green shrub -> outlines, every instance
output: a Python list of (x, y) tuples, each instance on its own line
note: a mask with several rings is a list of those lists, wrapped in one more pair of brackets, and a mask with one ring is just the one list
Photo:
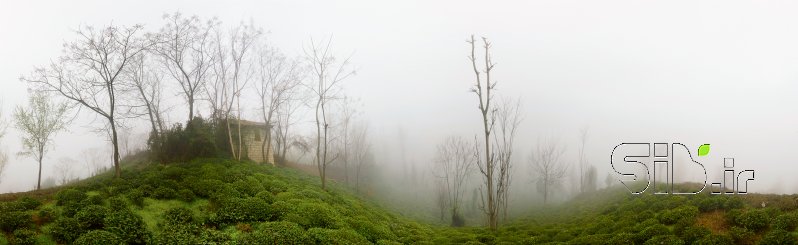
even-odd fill
[(102, 196), (98, 195), (89, 195), (91, 196), (87, 196), (87, 197), (82, 204), (85, 205), (102, 205), (104, 204), (104, 200)]
[(658, 220), (663, 224), (667, 225), (671, 225), (675, 224), (681, 220), (690, 221), (687, 223), (691, 223), (695, 219), (699, 212), (698, 208), (694, 206), (683, 206), (678, 208), (669, 210), (662, 211), (658, 216)]
[(22, 211), (13, 211), (0, 215), (0, 228), (4, 231), (10, 232), (16, 229), (31, 227), (32, 223), (31, 215), (29, 213)]
[(255, 196), (257, 198), (263, 200), (268, 203), (270, 204), (274, 202), (275, 201), (275, 197), (274, 196), (271, 192), (267, 191), (260, 191), (262, 192), (258, 192)]
[(357, 218), (350, 219), (349, 223), (352, 228), (367, 239), (372, 242), (376, 242), (379, 240), (396, 240), (397, 236), (391, 231), (389, 227), (385, 224), (374, 222), (369, 221), (366, 217), (362, 216), (355, 217)]
[(667, 227), (661, 224), (655, 224), (647, 227), (642, 230), (636, 235), (635, 239), (636, 243), (643, 243), (647, 241), (649, 239), (655, 236), (662, 235), (669, 235), (670, 232)]
[(216, 213), (217, 223), (233, 223), (247, 221), (266, 221), (271, 219), (270, 205), (267, 202), (261, 199), (253, 197), (247, 198), (229, 198), (219, 201), (219, 207)]
[(175, 207), (177, 208), (172, 208), (165, 211), (163, 216), (165, 220), (167, 225), (185, 225), (192, 224), (195, 220), (194, 213), (190, 209), (183, 207)]
[(177, 197), (186, 202), (190, 202), (194, 201), (196, 197), (194, 193), (191, 190), (187, 189), (180, 189), (177, 194)]
[(297, 224), (290, 222), (283, 221), (279, 222), (267, 222), (260, 225), (256, 231), (244, 235), (237, 239), (238, 244), (308, 244), (312, 242), (303, 229)]
[(265, 190), (262, 184), (255, 178), (250, 176), (243, 180), (239, 180), (233, 183), (233, 187), (239, 192), (250, 197), (254, 196), (258, 193)]
[(152, 195), (153, 198), (164, 200), (176, 198), (177, 194), (174, 189), (163, 186), (156, 188)]
[(773, 222), (773, 228), (775, 229), (779, 229), (787, 231), (794, 231), (798, 225), (798, 213), (786, 213), (788, 214), (783, 214), (775, 218)]
[(18, 229), (13, 232), (13, 236), (14, 236), (12, 245), (13, 244), (20, 245), (32, 245), (37, 244), (36, 237), (37, 236), (36, 232), (28, 229)]
[(118, 236), (110, 232), (101, 230), (94, 230), (86, 233), (80, 236), (74, 243), (76, 245), (110, 245), (121, 244), (124, 242)]
[(153, 244), (174, 245), (181, 245), (188, 244), (192, 245), (197, 244), (204, 244), (200, 238), (193, 234), (184, 230), (165, 230), (153, 238)]
[(128, 204), (126, 200), (122, 197), (116, 196), (108, 199), (109, 207), (111, 211), (118, 211), (127, 210), (128, 208)]
[(787, 231), (778, 229), (774, 229), (766, 234), (763, 238), (758, 244), (765, 245), (789, 244), (798, 244), (798, 237)]
[(109, 209), (103, 206), (95, 205), (90, 205), (80, 210), (75, 216), (75, 218), (83, 229), (102, 229), (104, 224), (104, 219), (109, 213)]
[(319, 244), (371, 244), (367, 239), (352, 230), (346, 229), (340, 229), (336, 230), (320, 228), (312, 228), (308, 230), (309, 236)]
[(81, 202), (88, 197), (85, 193), (75, 189), (65, 189), (60, 191), (56, 194), (56, 205), (63, 206), (69, 204), (77, 204)]
[(726, 235), (709, 234), (703, 238), (694, 243), (694, 244), (699, 245), (729, 245), (734, 244), (732, 238), (727, 235)]
[(73, 218), (62, 217), (58, 219), (53, 223), (49, 232), (52, 237), (56, 241), (60, 243), (71, 243), (79, 237), (84, 231), (77, 220)]
[(698, 226), (689, 225), (683, 228), (676, 232), (679, 237), (687, 244), (691, 244), (701, 239), (711, 233), (707, 228)]
[(734, 226), (729, 229), (729, 232), (728, 232), (732, 239), (736, 244), (741, 244), (752, 243), (752, 242), (755, 238), (755, 233), (745, 228), (743, 228)]
[(264, 186), (266, 190), (271, 192), (274, 194), (287, 191), (289, 185), (286, 183), (280, 180), (274, 179), (270, 179), (265, 181), (264, 182)]
[(44, 207), (39, 210), (37, 214), (39, 222), (42, 224), (48, 223), (54, 220), (58, 217), (58, 213), (57, 210), (51, 207)]
[(203, 179), (196, 182), (191, 183), (190, 187), (193, 192), (198, 196), (204, 198), (208, 198), (215, 193), (217, 188), (224, 185), (222, 181), (215, 179)]
[(105, 230), (114, 234), (120, 238), (125, 244), (147, 244), (151, 235), (146, 229), (146, 225), (141, 217), (129, 210), (125, 209), (125, 210), (116, 211), (107, 216), (104, 221), (105, 226)]
[(674, 245), (680, 245), (685, 244), (683, 240), (674, 235), (657, 235), (647, 240), (644, 244), (649, 245), (667, 245), (665, 244)]
[(768, 224), (770, 220), (767, 213), (763, 210), (759, 209), (753, 209), (755, 210), (750, 210), (742, 214), (735, 219), (736, 223), (747, 229), (754, 231), (760, 231), (767, 228)]
[(128, 191), (127, 197), (130, 202), (135, 205), (141, 208), (144, 204), (144, 200), (145, 196), (143, 191), (140, 189), (134, 189), (129, 192)]
[(282, 217), (287, 221), (290, 221), (298, 224), (306, 228), (311, 228), (315, 227), (324, 228), (337, 228), (336, 221), (338, 217), (337, 213), (328, 205), (324, 203), (299, 203), (299, 204)]
[(154, 158), (162, 163), (175, 162), (185, 162), (195, 158), (204, 157), (211, 157), (218, 154), (220, 150), (224, 150), (224, 144), (222, 144), (223, 149), (218, 149), (216, 143), (217, 138), (228, 137), (219, 135), (215, 132), (223, 130), (215, 130), (213, 124), (206, 121), (200, 117), (195, 117), (186, 123), (185, 128), (179, 123), (165, 130), (158, 135), (152, 134), (148, 141), (148, 146)]
[(31, 197), (25, 196), (24, 196), (15, 201), (25, 210), (33, 210), (39, 207), (42, 203), (42, 202), (38, 200)]

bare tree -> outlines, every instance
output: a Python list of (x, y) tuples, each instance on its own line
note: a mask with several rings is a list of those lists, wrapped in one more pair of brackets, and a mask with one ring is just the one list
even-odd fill
[(102, 172), (107, 168), (105, 164), (108, 158), (105, 154), (103, 150), (99, 148), (91, 148), (87, 149), (84, 149), (80, 154), (84, 164), (88, 172), (88, 177), (94, 176)]
[[(498, 218), (499, 210), (498, 199), (496, 191), (495, 174), (497, 167), (494, 161), (495, 156), (491, 151), (491, 134), (494, 128), (495, 120), (491, 114), (495, 109), (490, 105), (493, 100), (492, 91), (495, 87), (497, 83), (491, 80), (491, 72), (494, 67), (490, 54), (490, 44), (486, 38), (482, 37), (484, 52), (484, 67), (481, 72), (476, 57), (476, 41), (473, 35), (467, 41), (471, 47), (471, 53), (469, 57), (475, 76), (476, 80), (471, 91), (477, 96), (479, 101), (478, 108), (482, 117), (484, 144), (484, 154), (485, 162), (478, 164), (480, 172), (484, 178), (487, 195), (486, 206), (482, 208), (488, 217), (488, 222), (490, 229), (495, 230), (498, 226)], [(484, 73), (484, 81), (482, 78), (482, 73)]]
[[(3, 179), (2, 176), (3, 174), (8, 162), (8, 156), (5, 151), (5, 149), (0, 149), (0, 182), (1, 184)], [(3, 104), (1, 100), (0, 101), (0, 143), (5, 135), (6, 130), (8, 125), (6, 120), (2, 117), (3, 113)]]
[(518, 127), (522, 121), (521, 114), (521, 104), (520, 100), (512, 101), (504, 99), (495, 110), (494, 117), (497, 123), (498, 130), (494, 137), (494, 150), (496, 165), (498, 165), (498, 175), (496, 191), (497, 205), (497, 211), (502, 214), (505, 221), (508, 219), (507, 214), (509, 199), (509, 191), (512, 180), (514, 142)]
[(72, 170), (77, 161), (71, 158), (67, 157), (59, 158), (58, 163), (54, 166), (55, 172), (57, 179), (59, 185), (64, 185), (72, 181), (74, 177)]
[(353, 126), (350, 135), (352, 136), (351, 143), (351, 148), (352, 160), (355, 170), (355, 189), (359, 191), (360, 189), (360, 185), (364, 169), (369, 162), (371, 154), (371, 144), (368, 138), (368, 125), (366, 122), (362, 122)]
[(117, 129), (123, 117), (118, 110), (123, 99), (119, 89), (122, 82), (121, 76), (129, 67), (133, 58), (148, 48), (149, 44), (139, 33), (142, 29), (141, 24), (130, 27), (111, 26), (97, 30), (91, 27), (79, 28), (77, 32), (79, 37), (77, 41), (65, 44), (65, 54), (61, 57), (60, 62), (52, 62), (49, 68), (38, 68), (28, 77), (23, 77), (22, 80), (26, 81), (43, 91), (54, 92), (66, 98), (95, 113), (106, 120), (106, 131), (110, 137), (113, 148), (115, 176), (120, 178), (121, 172), (117, 133)]
[(144, 108), (145, 113), (141, 113), (147, 116), (150, 122), (151, 127), (151, 131), (154, 136), (158, 136), (165, 128), (161, 103), (163, 97), (162, 92), (164, 88), (162, 85), (163, 74), (159, 73), (145, 53), (143, 53), (135, 57), (130, 68), (130, 72), (126, 73), (127, 79), (130, 81), (131, 89), (137, 95), (140, 102), (139, 106)]
[(355, 115), (357, 111), (353, 106), (353, 102), (350, 97), (344, 96), (341, 101), (340, 128), (341, 134), (340, 145), (341, 149), (340, 150), (342, 158), (341, 161), (344, 165), (345, 181), (347, 183), (349, 183), (349, 163), (352, 158), (350, 157), (354, 141), (353, 137), (356, 137), (352, 131), (357, 130), (350, 127), (353, 122)]
[(440, 183), (444, 185), (451, 218), (451, 226), (463, 226), (464, 222), (460, 208), (467, 178), (471, 173), (474, 166), (477, 160), (477, 156), (473, 150), (473, 146), (466, 140), (462, 138), (454, 136), (448, 136), (442, 143), (437, 146), (437, 153), (435, 159), (435, 164), (433, 170), (433, 175), (440, 179)]
[(307, 98), (304, 92), (298, 88), (295, 95), (291, 99), (287, 100), (281, 108), (278, 108), (277, 118), (275, 128), (276, 134), (275, 141), (276, 151), (280, 159), (285, 160), (288, 150), (292, 148), (293, 142), (298, 140), (294, 135), (293, 140), (290, 129), (293, 125), (297, 123), (294, 115), (303, 105)]
[(277, 124), (275, 118), (279, 111), (293, 100), (301, 83), (301, 68), (299, 60), (294, 60), (286, 58), (278, 49), (269, 47), (264, 44), (260, 48), (258, 55), (258, 59), (257, 78), (258, 82), (254, 83), (257, 94), (260, 99), (261, 110), (263, 119), (266, 125), (266, 136), (261, 146), (264, 161), (269, 154), (274, 154), (266, 151), (272, 151), (272, 138), (273, 125)]
[(579, 156), (578, 169), (580, 181), (579, 179), (579, 192), (581, 193), (585, 191), (585, 172), (588, 164), (585, 155), (585, 147), (588, 135), (588, 129), (589, 128), (585, 127), (580, 130), (579, 138), (580, 140)]
[(213, 58), (211, 49), (211, 31), (216, 24), (216, 20), (212, 19), (204, 23), (196, 16), (184, 17), (180, 12), (162, 16), (166, 23), (155, 37), (156, 47), (154, 51), (161, 56), (163, 65), (168, 74), (180, 85), (181, 92), (189, 107), (189, 120), (193, 119), (196, 101), (204, 86), (208, 72), (213, 63)]
[(311, 74), (315, 75), (315, 81), (307, 87), (313, 92), (315, 99), (316, 148), (316, 152), (314, 160), (319, 172), (322, 184), (322, 189), (326, 189), (326, 169), (328, 165), (335, 160), (335, 157), (331, 158), (328, 156), (328, 152), (330, 141), (329, 129), (330, 123), (328, 120), (327, 107), (330, 101), (335, 99), (340, 87), (342, 81), (355, 73), (354, 69), (349, 69), (349, 58), (339, 62), (331, 52), (330, 47), (332, 39), (331, 38), (325, 43), (315, 43), (311, 38), (311, 46), (305, 49), (305, 57), (310, 67)]
[(41, 176), (43, 160), (50, 147), (53, 138), (58, 132), (66, 129), (67, 123), (65, 116), (67, 112), (67, 105), (64, 103), (56, 103), (49, 100), (48, 95), (42, 92), (32, 93), (29, 99), (29, 104), (27, 109), (19, 106), (14, 110), (14, 125), (20, 130), (21, 134), (23, 150), (18, 154), (31, 157), (38, 162), (38, 171), (37, 190), (41, 189)]
[(538, 191), (544, 195), (544, 205), (548, 204), (548, 198), (552, 195), (554, 190), (560, 187), (567, 172), (568, 166), (561, 162), (560, 158), (564, 151), (556, 141), (550, 139), (543, 141), (539, 141), (529, 158), (531, 166), (532, 173), (538, 187)]

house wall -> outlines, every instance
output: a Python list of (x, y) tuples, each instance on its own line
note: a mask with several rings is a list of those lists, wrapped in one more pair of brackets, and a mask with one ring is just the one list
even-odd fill
[[(257, 128), (247, 128), (246, 133), (242, 132), (244, 136), (243, 138), (245, 150), (249, 159), (256, 162), (265, 163), (274, 163), (273, 152), (273, 145), (267, 149), (266, 159), (263, 158), (262, 149), (263, 140), (265, 140), (265, 130)], [(260, 132), (260, 139), (257, 138), (256, 132)]]

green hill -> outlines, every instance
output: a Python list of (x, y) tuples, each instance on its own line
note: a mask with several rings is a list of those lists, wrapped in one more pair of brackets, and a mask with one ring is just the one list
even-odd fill
[(32, 193), (2, 195), (0, 205), (0, 244), (312, 244), (536, 244), (545, 243), (600, 244), (795, 244), (798, 219), (796, 196), (762, 195), (729, 196), (704, 194), (689, 196), (657, 195), (630, 195), (622, 189), (606, 189), (579, 196), (566, 203), (546, 208), (530, 208), (528, 215), (505, 224), (496, 232), (478, 227), (452, 228), (416, 222), (390, 212), (380, 204), (361, 198), (346, 187), (333, 185), (327, 191), (321, 190), (318, 178), (290, 169), (219, 159), (202, 159), (183, 164), (126, 165), (121, 179), (114, 179), (109, 174), (94, 177), (69, 186)]

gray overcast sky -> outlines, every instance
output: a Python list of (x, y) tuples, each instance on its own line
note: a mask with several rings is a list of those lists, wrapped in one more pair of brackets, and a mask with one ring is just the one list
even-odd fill
[[(609, 168), (609, 153), (620, 142), (682, 142), (695, 150), (701, 143), (713, 144), (708, 164), (722, 164), (722, 157), (736, 157), (737, 169), (756, 169), (758, 178), (751, 191), (796, 192), (798, 168), (793, 154), (798, 133), (798, 14), (798, 1), (622, 1), (562, 0), (540, 1), (115, 1), (4, 1), (0, 2), (0, 95), (4, 101), (3, 118), (9, 118), (12, 107), (25, 102), (27, 86), (16, 78), (59, 56), (62, 43), (76, 38), (71, 31), (81, 25), (144, 24), (149, 31), (159, 28), (163, 13), (177, 11), (206, 18), (216, 16), (228, 25), (251, 20), (270, 32), (269, 41), (290, 55), (299, 55), (310, 37), (323, 38), (333, 35), (333, 45), (340, 56), (351, 54), (359, 73), (347, 81), (347, 93), (361, 99), (363, 110), (381, 144), (396, 145), (394, 137), (400, 127), (407, 133), (412, 158), (420, 167), (430, 160), (435, 144), (448, 134), (469, 136), (480, 132), (475, 96), (467, 92), (474, 79), (466, 56), (470, 49), (464, 41), (471, 33), (489, 38), (493, 43), (493, 59), (498, 63), (494, 74), (502, 96), (522, 98), (525, 117), (518, 146), (523, 162), (538, 137), (555, 136), (568, 146), (568, 159), (575, 159), (577, 134), (580, 127), (589, 126), (592, 136), (588, 144), (591, 161), (605, 173)], [(81, 149), (103, 146), (103, 141), (85, 128), (91, 118), (84, 118), (67, 132), (59, 135), (50, 162), (62, 157), (77, 158)], [(26, 190), (35, 183), (34, 163), (28, 159), (15, 157), (0, 187), (0, 192)], [(13, 130), (2, 140), (2, 147), (13, 153), (19, 151), (19, 138)], [(172, 122), (182, 120), (184, 113), (178, 110), (171, 115)]]

